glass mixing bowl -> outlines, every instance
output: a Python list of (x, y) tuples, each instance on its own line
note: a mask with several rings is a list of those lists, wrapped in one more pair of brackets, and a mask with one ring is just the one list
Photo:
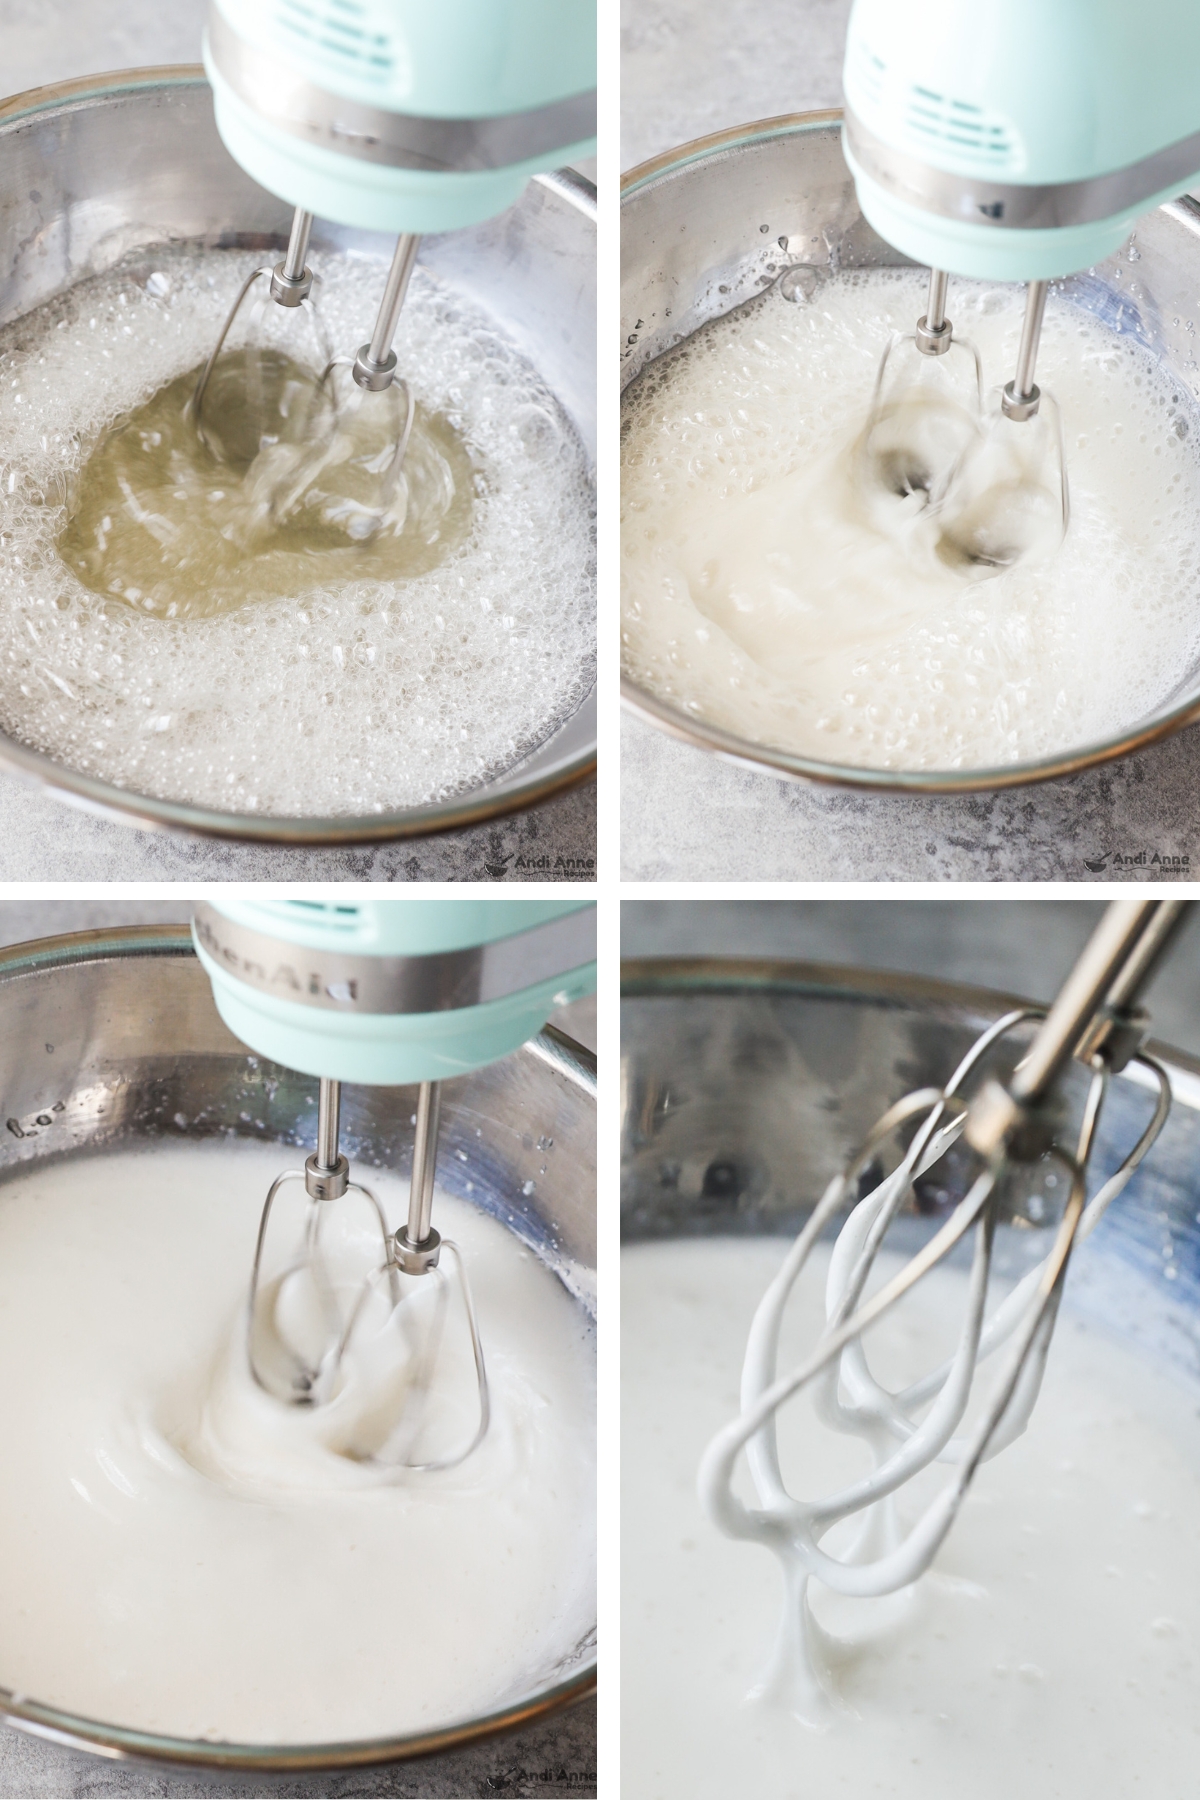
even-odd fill
[[(841, 267), (914, 266), (876, 234), (861, 215), (841, 148), (841, 112), (824, 110), (744, 125), (681, 146), (630, 171), (623, 179), (621, 224), (622, 276), (620, 319), (623, 388), (660, 354), (785, 276), (796, 265)], [(1172, 734), (1200, 717), (1199, 664), (1179, 669), (1177, 684), (1152, 715), (1109, 738), (1042, 758), (993, 768), (904, 771), (826, 762), (739, 737), (671, 705), (626, 676), (621, 688), (626, 706), (652, 724), (694, 746), (775, 775), (899, 793), (946, 793), (998, 789), (1063, 776), (1128, 753)], [(1065, 283), (1069, 298), (1117, 332), (1134, 334), (1194, 397), (1200, 390), (1195, 349), (1200, 287), (1200, 206), (1186, 197), (1148, 214), (1137, 224), (1137, 267), (1118, 257)]]
[[(918, 977), (806, 963), (713, 957), (630, 959), (622, 968), (622, 1237), (626, 1241), (696, 1235), (795, 1234), (829, 1181), (864, 1140), (884, 1110), (912, 1089), (942, 1084), (981, 1031), (1026, 1000)], [(1147, 1048), (1168, 1069), (1175, 1101), (1159, 1140), (1070, 1265), (1063, 1305), (1084, 1313), (1195, 1383), (1200, 1330), (1200, 1062), (1153, 1043)], [(1094, 1149), (1089, 1194), (1112, 1173), (1154, 1113), (1154, 1083), (1133, 1065), (1110, 1082)], [(1051, 1208), (1024, 1202), (1043, 1188), (1037, 1165), (1009, 1181), (1009, 1222), (998, 1227), (997, 1268), (1014, 1278), (1048, 1253), (1055, 1226)], [(952, 1198), (926, 1182), (919, 1206), (909, 1201), (887, 1242), (912, 1251), (943, 1224)], [(1071, 1064), (1053, 1101), (1060, 1126), (1077, 1129), (1089, 1078), (1081, 1064)], [(1029, 1024), (1013, 1030), (993, 1067), (1011, 1070), (1035, 1029)], [(864, 1173), (865, 1192), (886, 1172), (878, 1165)], [(965, 1239), (955, 1255), (970, 1260)]]
[[(224, 149), (214, 123), (211, 91), (202, 69), (189, 66), (105, 74), (31, 91), (0, 104), (0, 208), (4, 216), (6, 253), (0, 271), (0, 324), (10, 323), (86, 276), (102, 272), (139, 247), (169, 242), (276, 250), (286, 247), (292, 210), (247, 177)], [(489, 314), (536, 368), (567, 413), (589, 453), (595, 452), (595, 190), (589, 182), (569, 171), (535, 177), (515, 208), (477, 227), (422, 240), (421, 261)], [(46, 785), (77, 804), (127, 821), (246, 841), (320, 846), (422, 836), (471, 825), (529, 807), (589, 777), (595, 770), (596, 715), (594, 690), (573, 715), (514, 767), (478, 788), (439, 803), (362, 816), (278, 817), (222, 811), (136, 793), (99, 781), (0, 732), (0, 767)], [(393, 245), (379, 236), (318, 222), (311, 241), (315, 250), (350, 249), (378, 260), (380, 292)]]

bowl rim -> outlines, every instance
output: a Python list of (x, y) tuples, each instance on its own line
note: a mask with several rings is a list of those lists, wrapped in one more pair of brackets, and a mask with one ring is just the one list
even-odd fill
[[(1032, 760), (973, 770), (891, 770), (827, 761), (766, 745), (693, 717), (644, 688), (622, 669), (620, 689), (623, 709), (674, 738), (756, 772), (823, 785), (897, 794), (948, 794), (993, 791), (1064, 778), (1146, 748), (1200, 720), (1200, 692), (1161, 715), (1110, 737)], [(742, 124), (684, 143), (626, 171), (621, 180), (621, 208), (639, 195), (677, 177), (694, 165), (711, 163), (760, 143), (841, 127), (842, 108), (800, 112)], [(1160, 208), (1200, 235), (1200, 205), (1186, 195)]]
[[(281, 1746), (195, 1740), (125, 1728), (41, 1703), (19, 1691), (0, 1686), (0, 1722), (30, 1735), (118, 1762), (129, 1762), (175, 1770), (186, 1768), (211, 1772), (288, 1773), (330, 1771), (394, 1764), (476, 1746), (547, 1719), (595, 1694), (598, 1683), (595, 1654), (577, 1674), (470, 1720), (423, 1732), (353, 1741)], [(175, 923), (100, 928), (23, 942), (0, 949), (0, 984), (89, 962), (143, 958), (196, 956), (189, 928)], [(595, 1093), (588, 1078), (591, 1054), (557, 1029), (550, 1044), (560, 1054), (549, 1058), (566, 1077)]]
[[(1049, 1002), (974, 984), (856, 964), (822, 963), (795, 958), (725, 955), (649, 955), (622, 958), (620, 966), (621, 1000), (760, 994), (864, 1002), (897, 1009), (927, 1010), (941, 1006), (975, 1014), (988, 1021), (1016, 1008), (1047, 1011)], [(1148, 1037), (1143, 1049), (1167, 1067), (1175, 1103), (1200, 1112), (1200, 1057)]]
[[(318, 816), (244, 814), (138, 793), (86, 775), (0, 731), (0, 770), (50, 790), (56, 799), (117, 822), (193, 836), (281, 846), (329, 847), (410, 839), (458, 831), (537, 806), (595, 776), (598, 763), (595, 741), (574, 752), (560, 754), (536, 774), (503, 773), (494, 779), (505, 786), (501, 792), (490, 791), (489, 784), (441, 802), (379, 813)], [(0, 103), (0, 138), (53, 115), (140, 94), (210, 87), (201, 64), (158, 66), (80, 77), (27, 90)], [(531, 179), (595, 223), (597, 212), (595, 184), (571, 169), (535, 176)], [(595, 700), (595, 683), (571, 717)]]

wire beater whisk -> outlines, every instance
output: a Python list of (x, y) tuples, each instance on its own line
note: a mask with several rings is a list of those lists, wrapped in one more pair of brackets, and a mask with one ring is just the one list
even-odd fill
[[(323, 321), (313, 304), (314, 275), (306, 262), (314, 216), (298, 208), (294, 215), (287, 250), (281, 262), (253, 269), (242, 283), (197, 382), (189, 408), (199, 438), (220, 461), (225, 457), (218, 424), (205, 414), (214, 372), (239, 313), (259, 278), (267, 279), (270, 298), (283, 309), (301, 309), (311, 325), (318, 354), (318, 373), (308, 379), (307, 403), (291, 409), (291, 419), (281, 419), (278, 396), (264, 374), (263, 356), (248, 362), (243, 375), (260, 389), (254, 409), (258, 416), (257, 444), (273, 453), (261, 471), (271, 519), (283, 521), (315, 497), (331, 519), (336, 518), (352, 541), (367, 542), (385, 526), (398, 489), (416, 414), (411, 388), (398, 374), (393, 341), (416, 261), (420, 237), (406, 233), (397, 240), (371, 336), (354, 355), (333, 355)], [(334, 372), (347, 368), (353, 385), (339, 394)]]
[[(1146, 1157), (1166, 1122), (1172, 1098), (1167, 1073), (1141, 1046), (1147, 1023), (1133, 1003), (1182, 917), (1183, 902), (1113, 902), (1049, 1013), (1027, 1007), (1008, 1013), (981, 1034), (942, 1088), (917, 1089), (889, 1108), (824, 1192), (755, 1312), (743, 1365), (739, 1415), (712, 1439), (699, 1468), (700, 1499), (723, 1533), (765, 1545), (781, 1559), (785, 1579), (784, 1613), (773, 1663), (761, 1690), (783, 1696), (805, 1717), (819, 1716), (827, 1706), (806, 1590), (812, 1578), (849, 1597), (881, 1596), (908, 1587), (927, 1569), (952, 1526), (977, 1468), (1022, 1434), (1038, 1398), (1072, 1249), (1095, 1227)], [(953, 1355), (913, 1383), (894, 1390), (876, 1376), (862, 1335), (973, 1231), (974, 1247)], [(1068, 1195), (1049, 1253), (987, 1314), (989, 1279), (1007, 1169), (1044, 1156), (1057, 1163), (1067, 1175)], [(829, 1428), (864, 1438), (874, 1462), (869, 1474), (818, 1500), (798, 1500), (786, 1489), (775, 1430), (778, 1409), (803, 1389), (811, 1387), (818, 1416)], [(857, 1192), (859, 1179), (898, 1132), (915, 1127), (894, 1171), (853, 1207), (835, 1242), (826, 1284), (824, 1332), (809, 1357), (781, 1378), (777, 1372), (781, 1328), (791, 1292), (824, 1229)], [(874, 1266), (915, 1183), (964, 1136), (978, 1164), (966, 1192), (934, 1236), (869, 1299), (862, 1298)], [(1087, 1199), (1087, 1173), (1110, 1076), (1134, 1061), (1157, 1090), (1152, 1117), (1113, 1174)], [(1090, 1077), (1077, 1139), (1067, 1147), (1052, 1137), (1045, 1102), (1072, 1053), (1089, 1068)], [(1042, 1023), (1007, 1087), (991, 1080), (968, 1103), (962, 1091), (986, 1054), (1030, 1019)], [(901, 1529), (893, 1499), (905, 1484), (936, 1462), (954, 1471), (907, 1531)], [(1007, 1344), (1010, 1350), (975, 1417), (964, 1424), (981, 1364)], [(862, 1523), (850, 1546), (835, 1556), (822, 1541), (835, 1525), (854, 1516)], [(734, 1490), (735, 1468), (744, 1452), (758, 1504), (747, 1505)]]
[[(405, 1225), (390, 1233), (383, 1207), (372, 1189), (350, 1179), (348, 1159), (339, 1151), (340, 1082), (320, 1080), (317, 1148), (300, 1170), (285, 1170), (272, 1184), (263, 1207), (252, 1266), (246, 1321), (246, 1351), (251, 1376), (261, 1389), (290, 1404), (319, 1407), (335, 1404), (343, 1391), (347, 1368), (367, 1331), (373, 1302), (381, 1293), (387, 1306), (372, 1322), (378, 1339), (412, 1316), (413, 1292), (405, 1293), (402, 1277), (419, 1290), (430, 1284), (433, 1298), (416, 1329), (416, 1345), (405, 1361), (398, 1405), (363, 1459), (415, 1473), (455, 1467), (475, 1450), (489, 1429), (490, 1403), (485, 1358), (462, 1249), (432, 1228), (432, 1210), (441, 1094), (437, 1082), (420, 1084), (408, 1216)], [(418, 1459), (414, 1449), (426, 1421), (454, 1287), (469, 1336), (479, 1419), (468, 1441), (450, 1453)], [(265, 1277), (265, 1252), (277, 1195), (291, 1182), (303, 1182), (307, 1197), (298, 1245), (278, 1273)], [(356, 1244), (350, 1257), (330, 1253), (325, 1225), (332, 1206), (353, 1193), (365, 1203), (370, 1249)], [(444, 1250), (453, 1258), (453, 1279), (440, 1267)]]

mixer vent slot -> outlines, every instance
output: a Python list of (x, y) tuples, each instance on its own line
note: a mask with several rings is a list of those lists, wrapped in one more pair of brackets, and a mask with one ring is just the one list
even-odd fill
[(858, 87), (865, 101), (874, 106), (880, 105), (884, 97), (884, 87), (887, 70), (887, 64), (860, 40), (856, 43), (855, 71)]
[(379, 29), (371, 7), (358, 0), (278, 0), (276, 17), (284, 34), (308, 49), (334, 59), (335, 65), (362, 78), (385, 84), (392, 76), (395, 60), (390, 32)]
[(921, 157), (940, 151), (977, 173), (998, 176), (1020, 172), (1025, 162), (1024, 143), (1008, 121), (980, 106), (910, 81), (903, 69), (893, 68), (862, 38), (853, 36), (847, 48), (846, 95), (848, 104), (876, 133)]
[(260, 898), (257, 903), (260, 912), (271, 915), (283, 922), (295, 923), (301, 921), (330, 930), (352, 933), (359, 929), (361, 921), (361, 908), (355, 904), (290, 898), (280, 900)]
[(940, 94), (915, 83), (908, 91), (905, 126), (911, 143), (926, 150), (941, 146), (957, 159), (969, 160), (982, 171), (1011, 173), (1019, 168), (1023, 159), (1019, 142), (1009, 125), (977, 105)]

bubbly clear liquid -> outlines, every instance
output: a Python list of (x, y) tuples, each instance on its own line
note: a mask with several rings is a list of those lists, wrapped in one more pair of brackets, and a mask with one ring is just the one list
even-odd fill
[[(362, 546), (333, 517), (296, 516), (275, 538), (240, 551), (227, 467), (213, 483), (191, 446), (181, 481), (146, 506), (144, 483), (174, 472), (156, 461), (180, 420), (166, 417), (211, 349), (241, 283), (260, 259), (246, 252), (175, 246), (137, 255), (0, 332), (0, 730), (78, 770), (129, 790), (237, 812), (309, 817), (380, 813), (468, 792), (518, 763), (577, 710), (594, 681), (594, 501), (589, 462), (568, 418), (533, 366), (479, 308), (417, 267), (395, 338), (398, 361), (419, 408), (403, 526)], [(376, 314), (384, 271), (379, 261), (349, 254), (317, 258), (319, 312), (332, 350), (352, 356)], [(246, 306), (230, 342), (277, 350), (312, 377), (325, 363), (310, 321), (269, 303)], [(138, 506), (179, 529), (174, 553), (130, 510), (114, 508), (123, 474)], [(216, 394), (211, 421), (236, 441), (236, 405)], [(143, 456), (139, 429), (165, 433)], [(332, 500), (354, 499), (361, 468)]]
[[(197, 618), (347, 580), (403, 581), (436, 568), (464, 544), (471, 530), (476, 476), (468, 449), (447, 418), (419, 406), (399, 476), (389, 480), (407, 411), (397, 390), (343, 397), (337, 411), (308, 369), (277, 349), (240, 346), (219, 358), (205, 392), (200, 435), (191, 407), (200, 369), (181, 375), (103, 433), (73, 484), (58, 548), (64, 562), (92, 591), (159, 618)], [(380, 512), (381, 528), (357, 538), (372, 500)]]

